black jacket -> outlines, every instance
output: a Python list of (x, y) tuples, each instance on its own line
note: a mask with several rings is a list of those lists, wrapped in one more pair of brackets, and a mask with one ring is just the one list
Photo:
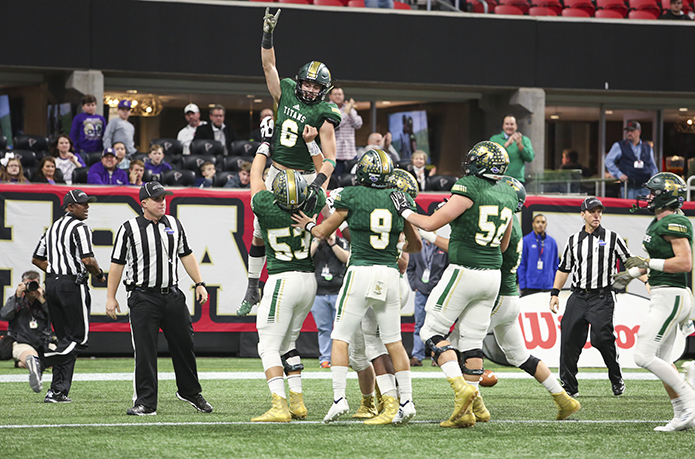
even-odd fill
[[(411, 253), (407, 270), (408, 280), (412, 290), (419, 291), (424, 295), (428, 296), (442, 277), (444, 270), (448, 267), (449, 263), (448, 253), (423, 240), (423, 250), (417, 253)], [(424, 254), (425, 250), (425, 244), (430, 244), (433, 248), (432, 259), (429, 267), (430, 271), (429, 282), (425, 283), (421, 280), (424, 271), (427, 266)]]
[[(7, 301), (0, 312), (0, 317), (4, 320), (8, 320), (8, 333), (16, 342), (30, 345), (36, 349), (43, 346), (46, 338), (50, 332), (50, 327), (48, 309), (47, 303), (42, 304), (37, 300), (30, 305), (25, 298), (18, 298), (14, 294)], [(32, 320), (36, 321), (37, 327), (33, 329), (30, 325)]]
[[(215, 140), (212, 124), (211, 122), (207, 123), (208, 124), (198, 126), (193, 140)], [(231, 145), (233, 141), (238, 140), (238, 137), (236, 133), (230, 123), (224, 123), (225, 126), (223, 130), (226, 140), (226, 145), (227, 155), (231, 155), (232, 149)]]

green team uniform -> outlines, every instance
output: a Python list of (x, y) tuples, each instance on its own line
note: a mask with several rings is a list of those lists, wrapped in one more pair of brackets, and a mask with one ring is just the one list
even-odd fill
[[(404, 219), (397, 213), (390, 196), (392, 189), (377, 189), (360, 186), (345, 187), (335, 198), (334, 205), (335, 209), (348, 209), (348, 214), (346, 219), (349, 225), (351, 237), (351, 254), (348, 266), (364, 266), (383, 265), (398, 269), (397, 262), (399, 255), (397, 247), (398, 238), (404, 227)], [(406, 196), (414, 210), (414, 202), (410, 196)]]
[[(671, 243), (664, 239), (665, 236), (672, 236), (680, 238), (687, 238), (692, 245), (693, 233), (692, 225), (688, 218), (681, 214), (676, 213), (668, 215), (659, 220), (655, 219), (650, 223), (643, 241), (643, 247), (648, 254), (650, 258), (661, 259), (666, 259), (674, 257), (674, 254)], [(687, 278), (689, 273), (669, 273), (655, 270), (651, 270), (649, 276), (649, 284), (652, 286), (669, 286), (683, 288), (687, 288)]]
[(523, 236), (521, 226), (517, 217), (512, 218), (513, 223), (511, 236), (507, 250), (502, 254), (501, 281), (499, 296), (519, 296), (517, 284), (517, 269), (520, 263), (522, 252)]
[[(302, 136), (305, 124), (320, 129), (326, 119), (335, 126), (340, 125), (341, 117), (338, 107), (332, 102), (321, 101), (312, 105), (305, 104), (296, 97), (295, 90), (297, 84), (294, 80), (287, 78), (281, 81), (281, 95), (277, 110), (275, 125), (276, 135), (274, 151), (272, 159), (283, 166), (298, 170), (311, 171), (315, 169), (306, 144)], [(315, 140), (319, 141), (318, 135)]]
[(474, 269), (500, 269), (502, 262), (502, 255), (499, 247), (505, 231), (513, 216), (518, 200), (516, 193), (510, 186), (499, 186), (487, 180), (473, 176), (465, 176), (457, 181), (451, 189), (451, 193), (467, 197), (473, 201), (473, 205), (462, 214), (451, 222), (451, 233), (449, 251), (451, 263)]
[[(267, 265), (268, 275), (293, 271), (314, 272), (314, 263), (309, 254), (311, 234), (302, 229), (291, 227), (294, 222), (291, 218), (291, 213), (283, 210), (274, 203), (274, 194), (266, 189), (258, 192), (252, 197), (251, 204), (252, 209), (257, 218), (262, 230), (262, 237), (266, 247)], [(326, 197), (324, 193), (319, 193), (316, 209), (309, 217), (316, 216), (325, 205)]]

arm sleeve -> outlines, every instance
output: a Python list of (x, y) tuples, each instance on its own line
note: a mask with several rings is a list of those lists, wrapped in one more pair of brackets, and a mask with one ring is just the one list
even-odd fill
[(415, 284), (415, 270), (416, 272), (415, 262), (416, 254), (411, 254), (408, 265), (407, 266), (406, 273), (408, 278), (409, 284), (412, 288)]
[(361, 128), (363, 124), (363, 120), (362, 118), (355, 109), (351, 109), (351, 111), (348, 118), (350, 123), (354, 128), (355, 129), (359, 129)]
[(74, 231), (73, 236), (81, 258), (93, 257), (94, 256), (92, 244), (91, 231), (85, 224), (75, 227)]
[(17, 304), (18, 300), (14, 293), (7, 301), (0, 311), (0, 318), (7, 321), (11, 320), (15, 317)]
[(44, 261), (47, 260), (46, 241), (46, 233), (44, 233), (44, 234), (41, 238), (33, 254), (33, 258)]
[(104, 183), (95, 166), (99, 166), (97, 165), (101, 163), (96, 163), (89, 169), (88, 176), (88, 181), (87, 179), (88, 184), (99, 184), (103, 185)]
[(106, 148), (110, 148), (112, 147), (114, 128), (115, 130), (115, 124), (113, 121), (108, 123), (105, 129), (103, 136), (103, 146), (106, 150)]
[(615, 142), (609, 151), (605, 159), (606, 169), (618, 180), (623, 173), (619, 169), (615, 163), (620, 159), (621, 155), (621, 150), (618, 142)]
[(178, 228), (179, 235), (178, 254), (179, 257), (185, 257), (193, 252), (188, 243), (187, 236), (184, 228), (181, 222), (177, 219), (174, 220)]
[(653, 165), (652, 170), (652, 175), (654, 175), (658, 173), (658, 166), (657, 166), (655, 161), (653, 149), (650, 146), (649, 148), (649, 152), (652, 165)]
[(517, 269), (517, 276), (520, 289), (526, 289), (526, 264), (528, 261), (528, 250), (527, 245), (525, 240), (522, 246), (522, 253), (520, 263)]
[(519, 153), (524, 162), (530, 162), (534, 160), (535, 154), (530, 140), (527, 136), (522, 136), (522, 141), (523, 149)]
[(553, 276), (554, 276), (558, 269), (559, 261), (559, 256), (557, 244), (553, 239), (552, 249), (553, 247), (553, 262), (552, 266), (553, 270)]
[(617, 254), (620, 258), (624, 265), (628, 258), (632, 256), (623, 239), (616, 233), (616, 243), (615, 250)]
[(113, 250), (112, 251), (111, 262), (117, 264), (122, 265), (126, 265), (126, 258), (128, 247), (128, 241), (126, 227), (126, 222), (118, 229), (114, 242)]
[(80, 127), (81, 123), (77, 115), (73, 120), (70, 133), (70, 137), (73, 141), (75, 153), (80, 151), (79, 139), (80, 141)]
[(82, 167), (86, 167), (86, 163), (85, 161), (79, 153), (75, 152), (75, 155)]
[(558, 267), (561, 272), (570, 273), (571, 269), (573, 263), (572, 256), (571, 244), (573, 240), (571, 235), (568, 240), (563, 254), (562, 259)]

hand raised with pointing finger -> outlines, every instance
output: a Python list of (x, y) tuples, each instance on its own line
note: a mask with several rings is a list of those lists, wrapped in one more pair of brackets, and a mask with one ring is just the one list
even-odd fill
[(266, 33), (273, 33), (275, 26), (276, 28), (278, 18), (280, 14), (281, 10), (279, 8), (274, 15), (269, 12), (269, 8), (266, 8), (265, 14), (263, 20), (263, 31)]

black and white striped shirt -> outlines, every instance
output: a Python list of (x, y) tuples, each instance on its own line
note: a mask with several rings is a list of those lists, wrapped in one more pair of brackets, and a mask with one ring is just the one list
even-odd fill
[(46, 272), (50, 274), (65, 275), (75, 275), (87, 271), (82, 261), (83, 258), (93, 257), (92, 236), (90, 228), (83, 222), (70, 213), (67, 213), (51, 225), (41, 238), (32, 258), (48, 262)]
[(621, 237), (616, 233), (599, 226), (593, 233), (589, 234), (583, 229), (569, 237), (558, 270), (567, 273), (572, 273), (572, 289), (602, 289), (610, 286), (612, 282), (611, 275), (616, 272), (616, 257), (620, 257), (623, 263), (632, 255)]
[(177, 272), (178, 260), (176, 256), (183, 257), (192, 253), (183, 227), (180, 221), (174, 217), (165, 215), (156, 223), (141, 216), (131, 219), (122, 224), (116, 235), (111, 262), (121, 265), (126, 265), (125, 272), (125, 285), (131, 289), (136, 287), (147, 288), (155, 288), (172, 287), (178, 285), (178, 277)]

